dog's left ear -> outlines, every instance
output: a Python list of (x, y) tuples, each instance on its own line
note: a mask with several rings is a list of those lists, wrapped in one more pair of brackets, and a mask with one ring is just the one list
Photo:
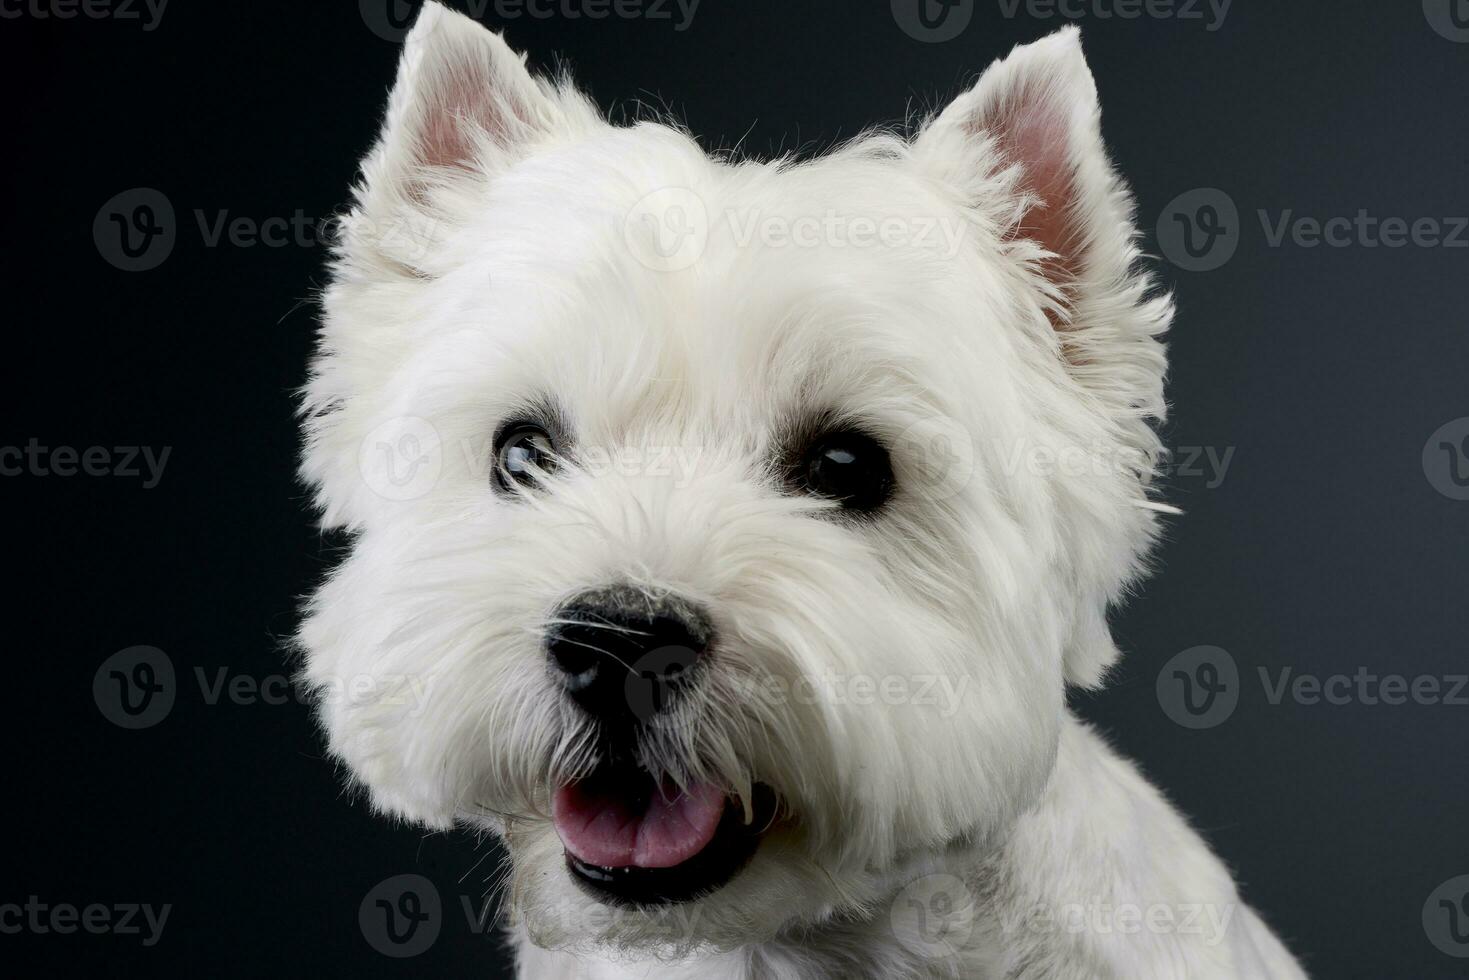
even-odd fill
[[(1052, 300), (1049, 311), (1071, 363), (1082, 366), (1107, 353), (1100, 337), (1087, 335), (1082, 309), (1128, 276), (1137, 257), (1132, 197), (1113, 167), (1102, 141), (1097, 87), (1082, 50), (1080, 30), (1070, 25), (1039, 41), (1019, 47), (987, 69), (973, 87), (950, 103), (917, 138), (919, 154), (949, 172), (945, 175), (960, 187), (973, 186), (975, 198), (1002, 198), (1001, 222), (1008, 242), (1033, 245), (1045, 254), (1034, 263)], [(1152, 375), (1161, 376), (1161, 353)]]
[(502, 37), (468, 17), (435, 2), (425, 3), (405, 42), (378, 143), (362, 164), (362, 179), (356, 190), (358, 206), (344, 223), (344, 250), (349, 258), (379, 274), (396, 271), (413, 276), (432, 276), (435, 247), (449, 215), (465, 211), (463, 196), (484, 188), (489, 180), (543, 144), (572, 135), (591, 115), (580, 96), (530, 75), (523, 56), (511, 50)]
[(1116, 655), (1104, 613), (1139, 569), (1139, 553), (1150, 540), (1154, 518), (1146, 493), (1161, 446), (1151, 423), (1164, 418), (1165, 350), (1160, 340), (1174, 312), (1169, 297), (1155, 294), (1150, 278), (1140, 269), (1132, 196), (1110, 161), (1102, 139), (1097, 88), (1082, 51), (1080, 31), (1069, 26), (1037, 42), (1019, 47), (984, 73), (972, 89), (957, 98), (918, 135), (914, 148), (920, 161), (963, 196), (1000, 231), (1006, 251), (1023, 264), (1035, 300), (1050, 320), (1055, 349), (1092, 430), (1133, 466), (1107, 487), (1092, 487), (1091, 500), (1106, 500), (1111, 511), (1095, 525), (1109, 525), (1117, 540), (1102, 548), (1089, 541), (1074, 551), (1110, 556), (1078, 571), (1080, 599), (1066, 653), (1066, 676), (1073, 685), (1096, 686)]

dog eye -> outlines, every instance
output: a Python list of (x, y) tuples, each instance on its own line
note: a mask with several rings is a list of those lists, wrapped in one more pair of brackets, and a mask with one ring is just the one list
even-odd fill
[(539, 476), (553, 472), (557, 464), (556, 450), (552, 438), (544, 428), (532, 423), (521, 423), (509, 427), (497, 438), (495, 448), (494, 484), (504, 493), (513, 493), (518, 489), (534, 487)]
[(839, 501), (845, 509), (857, 511), (874, 511), (891, 497), (894, 481), (889, 455), (883, 446), (867, 434), (854, 430), (839, 430), (823, 434), (810, 445), (795, 475), (805, 490), (817, 495)]

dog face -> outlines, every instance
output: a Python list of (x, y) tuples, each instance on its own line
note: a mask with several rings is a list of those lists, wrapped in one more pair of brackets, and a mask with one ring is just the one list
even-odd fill
[(534, 80), (496, 34), (430, 3), (407, 41), (384, 127), (342, 229), (306, 404), (304, 469), (328, 524), (357, 532), (351, 553), (314, 597), (300, 636), (331, 748), (380, 809), (437, 828), (459, 823), (494, 829), (510, 849), (513, 908), (540, 944), (738, 944), (881, 897), (905, 869), (951, 847), (984, 848), (1036, 799), (1050, 774), (1068, 684), (1095, 685), (1115, 655), (1104, 613), (1135, 573), (1156, 521), (1146, 490), (1159, 447), (1148, 422), (1162, 413), (1160, 335), (1172, 311), (1135, 271), (1129, 199), (1102, 151), (1095, 91), (1073, 30), (1016, 51), (910, 139), (874, 134), (812, 162), (754, 163), (709, 159), (687, 135), (660, 124), (614, 128), (571, 89)]

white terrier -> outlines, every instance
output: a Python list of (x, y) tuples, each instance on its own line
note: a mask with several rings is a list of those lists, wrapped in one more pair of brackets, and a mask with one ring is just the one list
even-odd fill
[(1066, 686), (1097, 687), (1116, 656), (1105, 613), (1139, 574), (1163, 505), (1151, 500), (1171, 304), (1139, 269), (1131, 200), (1102, 147), (1096, 90), (1073, 28), (1017, 50), (911, 137), (871, 133), (813, 162), (711, 160), (685, 132), (656, 123), (615, 128), (567, 84), (536, 80), (496, 34), (431, 2), (408, 37), (382, 131), (343, 225), (306, 401), (304, 469), (328, 525), (356, 532), (353, 551), (314, 597), (300, 636), (330, 747), (380, 810), (432, 828), (491, 829), (509, 849), (508, 910), (522, 975), (531, 978), (1301, 978), (1292, 956), (1238, 896), (1228, 871), (1156, 790), (1065, 707)]

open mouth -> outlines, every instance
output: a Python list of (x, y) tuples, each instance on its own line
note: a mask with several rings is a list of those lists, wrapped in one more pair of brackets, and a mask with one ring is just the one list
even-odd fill
[(565, 848), (567, 867), (576, 880), (600, 899), (628, 905), (672, 904), (696, 899), (728, 883), (754, 854), (762, 833), (774, 819), (777, 801), (771, 788), (757, 783), (750, 802), (753, 819), (747, 824), (743, 803), (710, 784), (692, 784), (682, 789), (668, 780), (660, 781), (633, 763), (602, 764), (591, 776), (557, 790), (552, 803), (552, 820)]

